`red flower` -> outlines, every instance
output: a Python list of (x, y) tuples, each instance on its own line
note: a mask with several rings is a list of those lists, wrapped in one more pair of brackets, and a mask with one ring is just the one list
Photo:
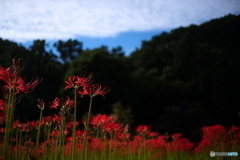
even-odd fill
[(5, 123), (6, 119), (5, 114), (5, 106), (6, 108), (4, 100), (0, 99), (0, 124), (1, 124)]
[(14, 122), (13, 123), (13, 128), (17, 128), (21, 130), (23, 132), (28, 132), (30, 130), (30, 126), (29, 123), (25, 124), (26, 123), (22, 123), (18, 120)]
[(68, 81), (65, 81), (66, 84), (68, 84), (65, 88), (65, 90), (71, 88), (76, 88), (80, 87), (76, 84), (78, 76), (70, 76), (72, 77), (68, 77)]
[(118, 140), (122, 141), (127, 140), (129, 140), (130, 136), (130, 133), (121, 133), (116, 135), (118, 139)]
[(21, 70), (19, 70), (20, 66), (20, 59), (13, 59), (13, 64), (12, 66), (8, 68), (2, 68), (4, 67), (0, 66), (0, 80), (4, 81), (6, 84), (7, 85), (3, 86), (9, 90), (11, 89), (15, 89), (15, 94), (20, 93), (18, 92), (28, 93), (32, 91), (34, 89), (36, 85), (37, 85), (42, 81), (37, 77), (32, 79), (29, 83), (25, 83), (23, 79), (19, 77), (19, 74)]
[(5, 132), (5, 128), (0, 128), (0, 133), (4, 133)]
[(37, 76), (36, 78), (32, 78), (32, 79), (29, 83), (25, 84), (22, 78), (21, 82), (20, 80), (21, 84), (20, 82), (16, 88), (20, 91), (24, 93), (30, 93), (35, 87), (36, 86), (43, 80), (41, 78), (40, 80)]
[(0, 99), (0, 107), (1, 107), (5, 108), (5, 104), (4, 100)]
[(57, 109), (58, 106), (60, 106), (60, 98), (56, 97), (50, 107), (52, 109), (53, 108)]
[(192, 143), (186, 138), (182, 138), (181, 135), (183, 134), (179, 133), (174, 133), (172, 136), (173, 139), (174, 140), (169, 143), (170, 149), (172, 151), (179, 151), (190, 150), (194, 147), (194, 143)]
[[(240, 128), (236, 126), (232, 125), (234, 126), (231, 126), (230, 130), (229, 128), (229, 132), (233, 132), (240, 131)], [(0, 104), (0, 106), (1, 106), (1, 105)]]
[(76, 138), (79, 139), (83, 138), (86, 134), (86, 130), (82, 130), (82, 131), (78, 129), (77, 131), (76, 129)]
[(147, 135), (150, 137), (154, 137), (158, 135), (158, 133), (156, 132), (151, 132)]
[(37, 127), (37, 122), (35, 121), (30, 121), (29, 124), (30, 127), (35, 127), (33, 128)]
[(106, 87), (102, 87), (101, 85), (97, 84), (92, 84), (94, 85), (89, 85), (83, 86), (83, 91), (81, 91), (77, 92), (83, 96), (84, 95), (90, 95), (88, 96), (92, 97), (99, 95), (102, 95), (104, 98), (104, 94), (108, 93), (110, 90), (110, 88)]
[(115, 117), (111, 116), (107, 116), (106, 114), (98, 114), (97, 116), (93, 117), (92, 121), (89, 123), (92, 124), (94, 128), (96, 128), (100, 126), (102, 126), (108, 123), (109, 122), (115, 122), (116, 121)]
[(53, 137), (58, 136), (60, 135), (60, 131), (55, 130), (49, 135)]
[(221, 139), (223, 141), (229, 141), (228, 139), (228, 135), (227, 130), (224, 126), (220, 125), (217, 125), (213, 126), (208, 126), (202, 127), (202, 132), (203, 134), (201, 142), (198, 145), (195, 149), (197, 152), (202, 150), (213, 145), (219, 144), (220, 146), (221, 142), (221, 141), (218, 140)]
[(52, 116), (53, 122), (54, 123), (59, 123), (61, 121), (62, 117), (59, 115), (55, 114)]
[(91, 84), (93, 80), (92, 79), (93, 73), (91, 73), (87, 76), (84, 75), (83, 77), (78, 76), (74, 76), (68, 77), (68, 81), (66, 81), (64, 82), (68, 85), (65, 87), (65, 90), (70, 88), (74, 88), (77, 89), (82, 86), (89, 85)]
[(26, 84), (23, 79), (18, 76), (15, 76), (14, 79), (11, 79), (5, 80), (6, 84), (4, 87), (10, 90), (11, 89), (15, 88), (16, 89), (15, 94), (20, 93), (18, 92), (29, 93), (42, 81), (37, 77), (35, 79), (33, 78), (30, 82)]
[(146, 135), (150, 133), (150, 126), (144, 125), (140, 125), (136, 128), (136, 132), (140, 133), (142, 135)]
[[(74, 123), (75, 123), (73, 120), (72, 122), (68, 122), (66, 126), (67, 128), (72, 129), (74, 127)], [(76, 127), (80, 125), (80, 122), (76, 121)]]
[(43, 100), (44, 99), (38, 99), (38, 105), (37, 105), (42, 111), (44, 108), (45, 104)]
[(16, 128), (21, 128), (22, 127), (22, 123), (18, 120), (14, 122), (13, 121), (13, 126), (14, 130)]
[(8, 81), (6, 80), (9, 79), (9, 69), (5, 68), (4, 69), (1, 65), (0, 68), (0, 80), (4, 81), (4, 82)]
[(74, 103), (68, 96), (67, 99), (65, 103), (65, 106), (74, 106)]
[(121, 129), (121, 124), (115, 123), (116, 122), (112, 122), (105, 124), (103, 127), (104, 130), (109, 133), (114, 132), (116, 133), (117, 132)]
[(41, 127), (43, 125), (47, 126), (51, 126), (53, 123), (53, 117), (51, 116), (46, 116), (48, 117), (43, 117), (41, 122), (40, 123)]

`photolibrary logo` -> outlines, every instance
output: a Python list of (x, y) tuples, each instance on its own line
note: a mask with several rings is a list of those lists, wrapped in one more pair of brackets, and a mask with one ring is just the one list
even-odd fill
[(211, 157), (218, 156), (238, 156), (238, 152), (217, 152), (211, 151), (210, 154)]
[(215, 156), (215, 152), (213, 151), (211, 151), (210, 154), (211, 157), (214, 157)]

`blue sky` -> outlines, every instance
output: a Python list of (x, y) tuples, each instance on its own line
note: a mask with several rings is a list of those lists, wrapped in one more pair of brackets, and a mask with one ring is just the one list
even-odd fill
[(84, 48), (92, 49), (104, 45), (110, 48), (122, 46), (127, 55), (140, 46), (142, 40), (150, 40), (152, 36), (159, 34), (163, 31), (168, 31), (181, 26), (185, 27), (191, 24), (200, 24), (214, 18), (218, 18), (230, 14), (240, 14), (240, 0), (153, 0), (68, 0), (20, 0), (0, 0), (0, 37), (4, 39), (8, 39), (28, 46), (34, 39), (44, 39), (50, 43), (59, 40), (77, 39), (83, 43)]

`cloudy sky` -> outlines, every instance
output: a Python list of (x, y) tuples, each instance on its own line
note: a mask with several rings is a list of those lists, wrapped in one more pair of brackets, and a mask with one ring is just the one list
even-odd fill
[(82, 42), (85, 48), (92, 48), (104, 45), (111, 47), (121, 45), (126, 52), (130, 52), (140, 45), (142, 40), (148, 40), (154, 35), (182, 26), (187, 26), (191, 24), (200, 24), (211, 19), (221, 17), (230, 14), (240, 14), (240, 0), (20, 0), (0, 0), (0, 37), (4, 39), (8, 39), (22, 44), (27, 43), (36, 39), (44, 39), (48, 41), (66, 40), (70, 38), (77, 39)]

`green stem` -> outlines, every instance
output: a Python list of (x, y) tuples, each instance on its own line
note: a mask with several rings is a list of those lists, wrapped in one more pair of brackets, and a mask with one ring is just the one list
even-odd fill
[(40, 132), (40, 127), (42, 119), (42, 115), (43, 109), (40, 109), (40, 114), (38, 126), (38, 129), (36, 143), (36, 149), (35, 153), (37, 154), (39, 146)]
[(111, 130), (110, 135), (110, 141), (109, 154), (109, 160), (111, 160), (111, 156), (112, 148), (112, 141), (113, 135), (111, 134), (113, 134)]
[(14, 111), (15, 107), (15, 88), (12, 89), (11, 88), (8, 96), (8, 101), (7, 101), (8, 103), (6, 107), (6, 122), (4, 138), (3, 153), (3, 159), (8, 159), (11, 157), (7, 157), (11, 155), (8, 155), (9, 151), (8, 147), (9, 145), (9, 141), (12, 127)]
[(85, 159), (86, 160), (87, 160), (87, 141), (89, 126), (90, 116), (91, 112), (92, 102), (93, 97), (91, 95), (90, 98), (89, 108), (87, 120), (86, 127), (86, 134), (84, 138), (84, 153), (85, 157), (84, 155)]
[(75, 149), (75, 145), (76, 131), (76, 116), (77, 108), (76, 110), (77, 106), (77, 89), (74, 89), (74, 123), (72, 131), (73, 132), (72, 135), (72, 155), (71, 159), (74, 160)]
[[(92, 153), (90, 159), (91, 160), (93, 159), (94, 152), (96, 148), (95, 145), (96, 145), (96, 141), (95, 139), (95, 144), (94, 142)], [(96, 138), (98, 138), (99, 130), (99, 128), (97, 131)]]

